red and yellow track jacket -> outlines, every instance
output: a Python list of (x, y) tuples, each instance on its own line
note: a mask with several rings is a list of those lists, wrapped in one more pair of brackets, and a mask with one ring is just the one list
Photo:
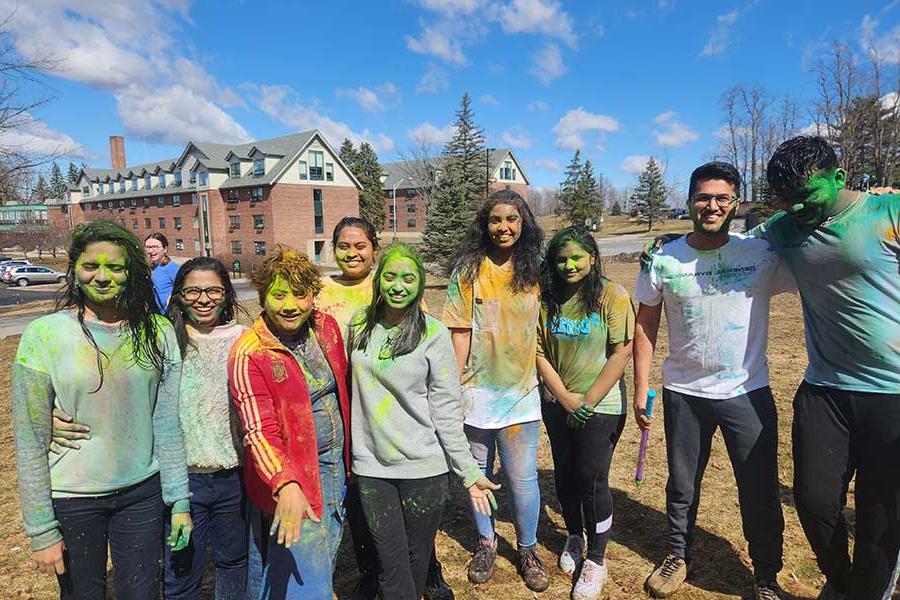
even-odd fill
[[(291, 481), (297, 482), (318, 517), (322, 517), (322, 492), (318, 461), (318, 447), (310, 397), (305, 378), (294, 356), (270, 331), (261, 315), (255, 322), (234, 344), (229, 359), (229, 388), (243, 426), (243, 442), (248, 451), (244, 463), (244, 482), (250, 498), (263, 512), (275, 513), (277, 491)], [(337, 387), (337, 396), (344, 428), (344, 460), (348, 473), (350, 468), (350, 416), (347, 361), (340, 331), (334, 318), (315, 310), (309, 318), (316, 337), (333, 372)]]

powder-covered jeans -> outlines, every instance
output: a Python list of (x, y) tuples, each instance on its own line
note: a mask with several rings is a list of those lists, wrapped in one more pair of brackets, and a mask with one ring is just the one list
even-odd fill
[[(541, 422), (536, 420), (496, 429), (482, 429), (465, 424), (465, 433), (469, 441), (471, 451), (480, 468), (488, 477), (492, 477), (495, 458), (498, 450), (503, 471), (506, 477), (506, 487), (513, 502), (513, 515), (518, 547), (528, 547), (536, 545), (536, 532), (540, 506), (540, 496), (536, 466), (537, 448)], [(478, 533), (483, 538), (493, 540), (495, 534), (493, 513), (490, 517), (480, 514), (472, 508)]]

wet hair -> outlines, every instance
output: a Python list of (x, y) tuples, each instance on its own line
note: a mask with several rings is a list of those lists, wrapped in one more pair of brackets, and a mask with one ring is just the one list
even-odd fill
[(103, 358), (108, 358), (100, 349), (84, 320), (86, 296), (77, 283), (76, 264), (81, 255), (91, 243), (108, 242), (119, 246), (125, 252), (125, 265), (127, 276), (123, 292), (116, 300), (117, 307), (124, 315), (127, 330), (130, 336), (134, 361), (142, 367), (163, 372), (166, 358), (162, 337), (162, 321), (159, 317), (159, 309), (151, 277), (151, 269), (140, 241), (135, 235), (116, 222), (105, 220), (96, 220), (76, 227), (73, 231), (68, 254), (68, 265), (66, 275), (66, 283), (57, 302), (57, 309), (74, 308), (82, 331), (96, 352), (96, 362), (101, 381), (94, 392), (98, 391), (103, 385)]
[(354, 228), (358, 228), (364, 231), (374, 250), (379, 250), (379, 245), (376, 228), (371, 222), (364, 218), (348, 216), (341, 219), (333, 229), (332, 240), (332, 248), (335, 249), (337, 245), (341, 231), (346, 228), (350, 227)]
[(780, 195), (788, 194), (803, 188), (812, 174), (820, 170), (832, 170), (837, 169), (839, 165), (837, 157), (830, 144), (824, 138), (817, 136), (798, 136), (784, 142), (778, 146), (768, 164), (766, 174), (768, 183), (773, 192)]
[(300, 295), (317, 295), (322, 287), (320, 275), (306, 254), (280, 244), (275, 246), (275, 253), (265, 259), (263, 263), (251, 271), (250, 275), (251, 283), (258, 291), (260, 307), (265, 305), (265, 297), (270, 286), (276, 277), (280, 275), (287, 281), (293, 293)]
[[(163, 234), (158, 232), (153, 232), (145, 237), (144, 241), (146, 242), (149, 239), (154, 239), (160, 242), (164, 249), (167, 249), (169, 245), (167, 237)], [(165, 253), (160, 260), (160, 265), (167, 265), (172, 259)]]
[(473, 282), (477, 277), (480, 266), (483, 260), (493, 246), (488, 229), (488, 221), (490, 213), (494, 206), (501, 204), (511, 205), (518, 210), (521, 222), (521, 233), (512, 250), (513, 272), (512, 291), (517, 292), (524, 291), (538, 284), (540, 275), (540, 254), (543, 232), (537, 224), (533, 214), (522, 196), (510, 189), (503, 189), (492, 193), (478, 211), (459, 250), (459, 254), (452, 266), (452, 271), (456, 271), (464, 282)]
[(193, 271), (205, 271), (215, 273), (220, 279), (225, 292), (220, 303), (219, 324), (227, 323), (234, 320), (236, 311), (247, 313), (237, 302), (237, 296), (225, 266), (218, 259), (207, 257), (195, 257), (184, 263), (179, 269), (175, 277), (167, 314), (174, 327), (180, 350), (183, 358), (191, 342), (187, 330), (185, 316), (188, 306), (181, 295), (187, 276)]
[(735, 167), (729, 163), (718, 161), (712, 161), (704, 164), (694, 170), (691, 174), (688, 193), (688, 202), (694, 194), (697, 185), (701, 182), (711, 180), (723, 180), (731, 184), (735, 191), (735, 194), (739, 196), (741, 191), (741, 178), (739, 173)]
[(421, 304), (425, 288), (425, 272), (422, 260), (417, 251), (407, 244), (395, 243), (389, 246), (380, 256), (373, 280), (373, 300), (365, 310), (364, 319), (354, 322), (352, 348), (365, 351), (374, 328), (384, 313), (385, 302), (380, 289), (380, 278), (387, 264), (392, 260), (406, 258), (414, 263), (419, 279), (419, 286), (413, 302), (406, 308), (403, 319), (399, 326), (399, 334), (390, 343), (390, 357), (393, 358), (411, 353), (420, 343), (426, 332), (426, 323)]
[(556, 260), (559, 253), (567, 243), (573, 242), (595, 257), (595, 261), (588, 274), (583, 280), (577, 293), (581, 310), (585, 316), (599, 311), (604, 282), (599, 249), (594, 238), (588, 230), (582, 226), (570, 226), (559, 230), (548, 243), (541, 266), (541, 299), (547, 311), (547, 323), (553, 324), (558, 318), (565, 300), (566, 283), (560, 276), (556, 268)]

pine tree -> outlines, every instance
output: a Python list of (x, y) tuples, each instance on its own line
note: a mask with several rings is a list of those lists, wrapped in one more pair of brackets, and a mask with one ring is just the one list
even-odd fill
[(51, 196), (55, 199), (63, 199), (67, 190), (67, 186), (59, 165), (54, 161), (52, 164), (49, 187)]
[(450, 267), (471, 220), (467, 214), (464, 187), (456, 170), (451, 170), (443, 175), (438, 182), (428, 207), (428, 216), (423, 234), (423, 256), (427, 262), (437, 263), (444, 272)]
[(648, 223), (648, 232), (652, 229), (654, 223), (663, 219), (664, 215), (668, 208), (666, 202), (668, 191), (664, 182), (660, 165), (655, 159), (651, 157), (640, 176), (637, 185), (632, 195), (634, 203), (634, 208), (641, 217), (641, 221)]
[(359, 195), (360, 215), (372, 223), (379, 231), (383, 230), (385, 220), (384, 197), (381, 178), (383, 173), (376, 153), (369, 143), (363, 142), (356, 153), (356, 175), (363, 187)]
[(610, 215), (615, 216), (620, 216), (622, 213), (622, 207), (620, 201), (617, 199), (615, 199), (610, 209)]
[(576, 150), (572, 160), (565, 170), (565, 179), (561, 185), (561, 189), (557, 206), (557, 216), (564, 216), (570, 220), (573, 224), (572, 217), (577, 201), (578, 187), (582, 172), (582, 165), (580, 159), (580, 150)]
[(352, 141), (345, 138), (340, 148), (339, 153), (340, 158), (351, 171), (356, 175), (358, 153), (354, 148)]
[(461, 186), (465, 203), (464, 208), (467, 215), (472, 215), (486, 198), (487, 192), (487, 157), (484, 146), (485, 141), (483, 130), (476, 125), (471, 105), (471, 100), (468, 93), (464, 93), (453, 126), (455, 130), (454, 136), (447, 142), (443, 153), (446, 159), (444, 171), (456, 170), (456, 178)]
[(42, 173), (38, 177), (35, 187), (32, 193), (32, 200), (37, 203), (41, 203), (50, 196), (50, 189)]
[[(586, 226), (595, 225), (599, 226), (601, 221), (603, 208), (602, 199), (600, 192), (599, 182), (594, 173), (591, 161), (587, 160), (584, 164), (579, 183), (580, 206), (581, 212), (579, 222)], [(577, 222), (573, 218), (573, 223)]]
[(79, 177), (79, 170), (73, 162), (70, 162), (68, 166), (67, 177), (67, 181), (73, 185), (77, 185)]

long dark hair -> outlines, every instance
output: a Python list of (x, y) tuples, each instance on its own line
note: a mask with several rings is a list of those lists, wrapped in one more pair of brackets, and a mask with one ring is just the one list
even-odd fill
[(174, 279), (171, 300), (168, 307), (167, 314), (174, 327), (182, 357), (186, 354), (187, 349), (191, 344), (186, 325), (185, 316), (188, 307), (180, 293), (188, 274), (194, 271), (206, 271), (215, 273), (220, 279), (225, 292), (220, 305), (219, 324), (231, 322), (235, 317), (236, 311), (247, 312), (237, 303), (237, 296), (225, 266), (218, 259), (207, 257), (195, 257), (185, 262), (179, 269)]
[(547, 311), (547, 323), (552, 326), (559, 317), (562, 305), (565, 301), (566, 283), (560, 276), (556, 268), (556, 259), (559, 252), (567, 243), (573, 242), (596, 259), (587, 276), (583, 279), (578, 292), (579, 304), (584, 315), (589, 315), (600, 310), (600, 300), (604, 285), (599, 250), (595, 240), (589, 231), (581, 226), (571, 226), (559, 230), (550, 241), (546, 249), (541, 266), (541, 299)]
[(352, 348), (365, 351), (374, 328), (383, 314), (385, 302), (380, 290), (380, 278), (388, 262), (396, 258), (406, 258), (414, 262), (419, 279), (419, 286), (414, 300), (406, 309), (403, 321), (399, 324), (399, 333), (390, 343), (390, 359), (413, 352), (424, 337), (426, 329), (425, 317), (420, 305), (425, 287), (425, 270), (418, 252), (410, 246), (402, 243), (393, 243), (380, 256), (373, 280), (373, 298), (371, 303), (366, 309), (364, 319), (353, 324), (353, 337)]
[(57, 303), (57, 310), (64, 308), (75, 308), (77, 319), (85, 336), (96, 351), (96, 361), (101, 380), (95, 392), (103, 386), (103, 358), (108, 358), (100, 349), (84, 321), (85, 307), (85, 294), (76, 283), (75, 269), (77, 261), (88, 245), (99, 242), (110, 242), (122, 248), (125, 254), (125, 264), (127, 275), (123, 293), (116, 299), (116, 304), (123, 314), (130, 334), (134, 361), (143, 368), (154, 368), (162, 374), (166, 358), (164, 348), (161, 344), (162, 322), (157, 315), (159, 311), (151, 278), (151, 270), (141, 243), (137, 237), (118, 223), (107, 220), (99, 220), (77, 226), (73, 231), (68, 256), (66, 284)]
[(371, 222), (364, 218), (348, 216), (341, 219), (333, 229), (332, 238), (332, 248), (336, 248), (342, 230), (349, 227), (358, 228), (364, 231), (368, 239), (372, 245), (375, 251), (379, 250), (379, 243), (375, 226)]
[(539, 282), (540, 270), (539, 258), (543, 232), (537, 224), (533, 214), (522, 196), (510, 189), (504, 189), (492, 193), (481, 207), (469, 228), (467, 235), (459, 250), (459, 254), (452, 266), (452, 270), (457, 272), (463, 281), (472, 282), (477, 278), (479, 267), (493, 245), (488, 232), (488, 219), (492, 208), (500, 203), (516, 207), (521, 219), (521, 234), (513, 248), (513, 274), (512, 291), (517, 292), (526, 290), (534, 286)]

